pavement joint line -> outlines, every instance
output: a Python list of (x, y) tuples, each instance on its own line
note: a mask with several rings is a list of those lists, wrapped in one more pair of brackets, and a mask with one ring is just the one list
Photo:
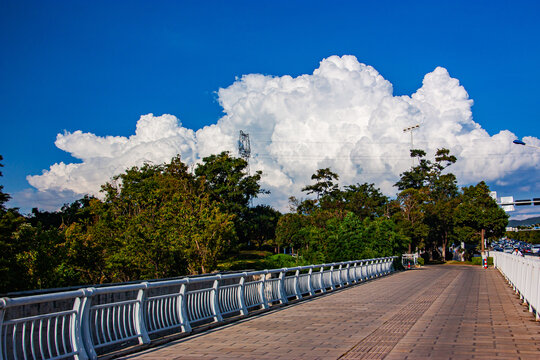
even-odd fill
[(397, 274), (405, 272), (404, 270), (397, 270), (383, 276), (374, 277), (351, 283), (347, 283), (342, 286), (329, 290), (319, 292), (312, 295), (306, 295), (299, 299), (293, 299), (283, 304), (275, 304), (266, 309), (260, 309), (254, 310), (246, 315), (239, 315), (224, 319), (222, 322), (218, 323), (213, 322), (193, 328), (191, 332), (187, 333), (178, 333), (156, 339), (149, 344), (141, 344), (119, 350), (115, 352), (99, 356), (99, 360), (110, 360), (136, 354), (140, 352), (146, 351), (169, 344), (174, 344), (183, 342), (223, 329), (284, 310), (284, 309), (291, 308), (332, 295), (367, 284), (372, 283), (378, 280), (391, 277)]
[[(412, 327), (443, 293), (447, 288), (457, 281), (457, 277), (446, 282), (441, 274), (439, 281), (435, 281), (435, 286), (441, 287), (440, 280), (444, 281), (444, 289), (435, 296), (430, 294), (434, 291), (431, 287), (423, 291), (421, 295), (417, 298), (404, 304), (398, 312), (370, 334), (365, 337), (345, 353), (339, 357), (339, 359), (356, 358), (364, 358), (373, 354), (374, 350), (381, 342), (389, 339), (389, 345), (385, 346), (383, 351), (376, 351), (380, 356), (377, 358), (384, 358), (385, 355), (388, 355), (395, 346)], [(396, 331), (396, 336), (382, 336), (378, 335), (382, 329), (389, 328), (396, 329), (396, 320), (406, 324)], [(414, 302), (413, 308), (409, 305)], [(356, 350), (364, 350), (360, 352)]]

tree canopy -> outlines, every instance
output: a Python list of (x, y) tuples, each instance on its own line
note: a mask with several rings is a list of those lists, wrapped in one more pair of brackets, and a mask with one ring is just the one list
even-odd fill
[[(103, 185), (101, 198), (86, 196), (52, 213), (34, 208), (28, 216), (22, 216), (15, 208), (7, 208), (6, 204), (10, 197), (0, 184), (0, 245), (4, 251), (0, 255), (0, 292), (98, 283), (117, 282), (168, 277), (216, 271), (219, 262), (243, 251), (262, 250), (286, 251), (295, 254), (287, 263), (316, 263), (394, 255), (418, 251), (430, 259), (445, 259), (450, 245), (461, 241), (478, 244), (483, 229), (488, 240), (503, 236), (508, 217), (490, 196), (488, 187), (484, 182), (458, 189), (456, 176), (447, 170), (458, 160), (446, 149), (438, 149), (431, 160), (421, 149), (410, 151), (416, 164), (402, 173), (395, 185), (399, 192), (395, 199), (389, 199), (372, 183), (358, 183), (340, 187), (338, 174), (329, 168), (317, 169), (311, 178), (313, 182), (303, 187), (306, 199), (290, 198), (291, 212), (284, 214), (265, 204), (253, 205), (253, 200), (265, 193), (260, 184), (262, 173), (249, 174), (246, 161), (232, 156), (227, 152), (205, 157), (191, 172), (178, 156), (164, 164), (146, 164), (128, 169)], [(279, 254), (281, 263), (288, 256)]]

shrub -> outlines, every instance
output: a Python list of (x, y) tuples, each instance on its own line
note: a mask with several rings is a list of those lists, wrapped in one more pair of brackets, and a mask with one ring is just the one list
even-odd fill
[(270, 256), (264, 259), (265, 268), (268, 269), (287, 268), (305, 265), (307, 265), (305, 261), (300, 257), (293, 257), (289, 255), (283, 254), (278, 254)]
[[(482, 257), (474, 257), (471, 259), (471, 263), (474, 265), (482, 265)], [(489, 267), (493, 265), (493, 257), (488, 257), (487, 262)]]
[(419, 265), (423, 266), (425, 263), (425, 261), (423, 257), (418, 257), (418, 258), (417, 260)]

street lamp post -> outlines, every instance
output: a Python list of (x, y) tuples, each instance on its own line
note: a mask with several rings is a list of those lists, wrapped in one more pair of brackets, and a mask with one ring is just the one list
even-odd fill
[[(411, 150), (415, 149), (414, 148), (413, 139), (413, 130), (418, 129), (420, 126), (420, 124), (416, 124), (416, 125), (408, 127), (404, 129), (403, 130), (404, 133), (409, 132), (410, 132), (411, 136)], [(412, 167), (414, 167), (414, 158), (411, 159), (412, 163)]]

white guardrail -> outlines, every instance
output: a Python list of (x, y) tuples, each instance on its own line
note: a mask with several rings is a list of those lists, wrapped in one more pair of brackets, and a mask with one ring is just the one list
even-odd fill
[(534, 312), (537, 321), (540, 321), (540, 259), (533, 257), (525, 257), (499, 252), (490, 251), (490, 255), (494, 258), (494, 266), (501, 272), (513, 289), (520, 297), (524, 304), (527, 304), (530, 312)]
[(199, 277), (92, 288), (24, 297), (0, 299), (0, 360), (33, 359), (95, 359), (101, 355), (139, 344), (148, 344), (158, 338), (173, 334), (190, 333), (194, 327), (214, 322), (221, 322), (226, 318), (242, 315), (247, 315), (255, 310), (264, 309), (296, 299), (329, 291), (372, 278), (386, 275), (394, 271), (392, 264), (396, 256), (337, 263)]

